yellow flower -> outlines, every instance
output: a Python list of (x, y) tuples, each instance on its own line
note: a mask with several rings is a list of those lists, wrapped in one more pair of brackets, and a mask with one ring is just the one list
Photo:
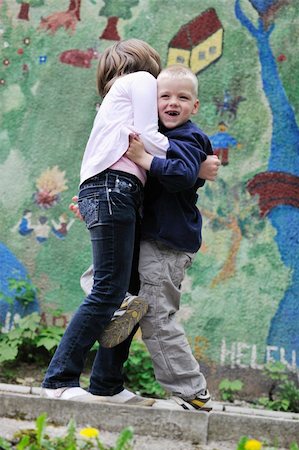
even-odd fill
[(79, 434), (84, 437), (90, 439), (91, 439), (95, 438), (99, 436), (99, 430), (95, 428), (89, 427), (88, 428), (84, 428), (80, 430)]
[(253, 439), (249, 439), (245, 444), (244, 448), (246, 449), (244, 450), (261, 450), (262, 446), (262, 443), (260, 441)]

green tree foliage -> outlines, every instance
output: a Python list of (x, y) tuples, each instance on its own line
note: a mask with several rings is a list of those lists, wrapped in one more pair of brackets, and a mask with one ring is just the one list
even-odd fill
[(127, 1), (119, 0), (104, 0), (104, 4), (99, 13), (100, 16), (110, 17), (113, 16), (128, 20), (132, 17), (131, 8), (138, 5), (139, 0), (125, 0)]

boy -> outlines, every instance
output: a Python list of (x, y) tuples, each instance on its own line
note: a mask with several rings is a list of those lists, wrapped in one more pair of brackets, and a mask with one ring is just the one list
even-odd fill
[[(158, 109), (161, 125), (160, 129), (169, 139), (171, 144), (165, 160), (146, 153), (142, 142), (137, 138), (133, 139), (126, 154), (129, 158), (149, 172), (145, 190), (144, 213), (142, 223), (139, 269), (141, 286), (139, 294), (148, 304), (148, 312), (140, 322), (143, 339), (152, 357), (156, 378), (166, 390), (171, 392), (175, 401), (185, 409), (211, 411), (210, 395), (206, 387), (206, 381), (192, 353), (182, 327), (175, 320), (175, 313), (179, 310), (180, 296), (180, 286), (186, 270), (191, 264), (201, 244), (201, 233), (202, 219), (196, 205), (198, 197), (196, 191), (205, 183), (198, 176), (201, 164), (213, 151), (208, 137), (188, 119), (199, 110), (199, 101), (197, 97), (197, 77), (187, 68), (180, 65), (174, 65), (163, 70), (158, 77)], [(100, 341), (105, 347), (110, 347), (123, 341), (129, 334), (136, 323), (131, 311), (119, 316), (119, 311), (105, 330)], [(219, 165), (219, 159), (215, 156), (213, 176), (209, 179), (215, 179)]]

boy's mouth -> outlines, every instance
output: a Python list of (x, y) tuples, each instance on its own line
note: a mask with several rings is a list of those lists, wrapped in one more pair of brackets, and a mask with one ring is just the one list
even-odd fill
[(178, 116), (179, 114), (179, 112), (177, 111), (167, 111), (164, 113), (170, 116)]

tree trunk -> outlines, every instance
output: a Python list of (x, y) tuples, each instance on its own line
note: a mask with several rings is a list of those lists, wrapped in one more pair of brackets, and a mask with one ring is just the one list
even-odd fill
[(30, 4), (28, 3), (21, 3), (21, 5), (19, 13), (17, 18), (22, 20), (26, 20), (29, 21), (29, 12)]
[(110, 16), (112, 17), (108, 17), (107, 25), (106, 26), (100, 37), (100, 39), (113, 40), (120, 40), (120, 37), (117, 30), (117, 26), (119, 18), (116, 16)]
[(67, 12), (73, 12), (78, 21), (80, 21), (80, 14), (81, 0), (70, 0), (69, 6)]

